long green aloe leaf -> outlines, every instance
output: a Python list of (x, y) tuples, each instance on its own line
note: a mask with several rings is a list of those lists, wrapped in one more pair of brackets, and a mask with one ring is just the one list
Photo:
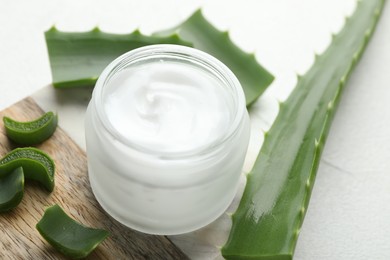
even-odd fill
[(315, 63), (303, 77), (299, 77), (297, 86), (285, 103), (281, 104), (279, 113), (271, 129), (266, 135), (262, 148), (252, 171), (248, 174), (246, 187), (238, 209), (232, 216), (233, 224), (229, 238), (222, 250), (223, 256), (228, 259), (292, 259), (298, 236), (307, 208), (324, 144), (337, 106), (346, 82), (364, 50), (374, 30), (384, 4), (385, 0), (363, 0), (359, 2), (353, 15), (347, 19), (344, 27), (338, 35), (334, 36), (328, 49), (321, 55), (316, 57)]
[(172, 29), (149, 36), (142, 35), (138, 30), (130, 34), (124, 35), (103, 33), (97, 28), (91, 31), (82, 33), (63, 32), (59, 31), (54, 27), (45, 33), (49, 56), (54, 86), (62, 88), (80, 86), (93, 86), (101, 72), (113, 59), (130, 50), (146, 45), (167, 43), (191, 46), (209, 53), (224, 62), (237, 76), (243, 87), (248, 105), (255, 101), (273, 81), (273, 76), (257, 63), (254, 54), (245, 53), (230, 40), (228, 33), (219, 31), (207, 21), (199, 10), (183, 23)]

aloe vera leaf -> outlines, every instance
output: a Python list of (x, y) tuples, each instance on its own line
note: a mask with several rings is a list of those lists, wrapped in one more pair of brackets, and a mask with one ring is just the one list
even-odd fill
[(49, 155), (38, 149), (31, 147), (27, 147), (23, 148), (17, 148), (13, 150), (0, 159), (0, 178), (19, 167), (23, 167), (24, 173), (25, 178), (37, 181), (50, 192), (54, 190), (54, 181), (55, 165), (53, 161)]
[(16, 143), (24, 145), (32, 145), (41, 143), (51, 137), (55, 130), (57, 126), (58, 119), (57, 115), (52, 112), (48, 112), (39, 118), (35, 120), (27, 122), (18, 122), (11, 118), (7, 117), (3, 117), (4, 124), (8, 138), (12, 140)]
[(194, 47), (212, 55), (221, 61), (230, 68), (239, 80), (243, 88), (245, 94), (247, 106), (251, 105), (265, 90), (270, 85), (275, 78), (257, 62), (254, 54), (246, 53), (239, 48), (230, 40), (229, 33), (220, 31), (207, 21), (203, 15), (200, 9), (194, 13), (194, 14), (181, 24), (171, 29), (153, 34), (160, 36), (169, 35), (174, 33), (179, 35), (180, 38), (193, 43)]
[(93, 86), (96, 82), (97, 78), (106, 66), (117, 57), (129, 51), (139, 47), (155, 44), (177, 44), (190, 46), (191, 44), (184, 41), (174, 34), (163, 38), (161, 37), (146, 36), (142, 34), (137, 30), (129, 34), (113, 34), (102, 32), (98, 27), (88, 32), (76, 33), (59, 31), (54, 26), (44, 33), (48, 50), (54, 87), (62, 88), (84, 86)]
[(298, 78), (298, 84), (286, 102), (281, 104), (279, 113), (272, 127), (266, 136), (259, 155), (252, 170), (248, 175), (246, 187), (238, 208), (232, 216), (233, 225), (227, 242), (221, 250), (224, 257), (228, 259), (292, 259), (300, 229), (306, 212), (324, 144), (336, 109), (346, 82), (364, 50), (374, 30), (384, 5), (385, 0), (364, 0), (359, 2), (353, 15), (347, 19), (344, 27), (340, 33), (334, 36), (328, 49), (321, 55), (316, 57), (314, 64), (304, 76)]
[(0, 212), (8, 211), (16, 207), (21, 201), (23, 197), (24, 191), (24, 179), (23, 168), (19, 167), (4, 176), (0, 177)]
[(145, 45), (170, 43), (191, 46), (209, 53), (222, 61), (235, 73), (241, 83), (246, 97), (247, 105), (252, 104), (273, 81), (274, 77), (257, 62), (254, 54), (245, 53), (230, 40), (228, 33), (219, 31), (204, 18), (199, 9), (187, 20), (175, 28), (156, 33), (152, 36), (146, 36), (137, 31), (126, 35), (110, 34), (102, 32), (97, 28), (89, 32), (80, 33), (62, 32), (53, 27), (45, 33), (49, 56), (54, 86), (61, 88), (81, 86), (93, 86), (101, 72), (113, 59), (128, 51)]
[(45, 210), (45, 212), (43, 216), (36, 226), (37, 229), (44, 239), (50, 243), (53, 247), (63, 254), (74, 259), (84, 258), (88, 256), (109, 234), (106, 230), (90, 228), (80, 224), (68, 216), (59, 205), (55, 204)]

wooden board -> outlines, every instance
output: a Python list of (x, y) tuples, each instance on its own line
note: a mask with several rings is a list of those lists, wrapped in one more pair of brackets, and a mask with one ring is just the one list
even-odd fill
[[(85, 152), (78, 147), (59, 126), (54, 135), (48, 140), (37, 147), (43, 150), (51, 156), (56, 163), (55, 188), (51, 194), (35, 183), (26, 182), (24, 198), (17, 208), (7, 213), (0, 214), (0, 259), (65, 259), (62, 255), (55, 251), (39, 234), (35, 226), (42, 216), (45, 208), (57, 203), (72, 217), (78, 221), (88, 226), (102, 228), (108, 230), (111, 234), (87, 259), (188, 259), (168, 238), (161, 236), (153, 236), (140, 233), (125, 227), (107, 215), (94, 198), (89, 184), (87, 170), (87, 161)], [(0, 112), (0, 118), (6, 115), (20, 121), (28, 121), (34, 119), (43, 114), (42, 110), (30, 97)], [(1, 119), (0, 126), (0, 155), (1, 157), (17, 146), (8, 141)]]

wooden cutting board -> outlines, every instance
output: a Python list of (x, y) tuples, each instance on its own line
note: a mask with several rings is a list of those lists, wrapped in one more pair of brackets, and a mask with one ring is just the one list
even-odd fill
[[(76, 145), (72, 140), (59, 126), (52, 137), (37, 147), (49, 154), (56, 163), (55, 188), (53, 192), (49, 193), (37, 184), (27, 181), (25, 185), (25, 192), (23, 200), (17, 208), (7, 213), (0, 214), (0, 259), (66, 259), (62, 255), (55, 251), (39, 234), (35, 226), (42, 216), (45, 208), (56, 203), (60, 205), (71, 217), (87, 226), (102, 228), (108, 230), (111, 234), (87, 259), (188, 259), (169, 239), (163, 236), (155, 236), (143, 234), (127, 228), (108, 216), (96, 201), (90, 188), (87, 171), (87, 161), (85, 152)], [(41, 109), (31, 98), (27, 98), (0, 112), (0, 120), (5, 115), (20, 121), (29, 121), (38, 117), (44, 113)], [(7, 139), (2, 120), (0, 124), (0, 157), (17, 147)]]

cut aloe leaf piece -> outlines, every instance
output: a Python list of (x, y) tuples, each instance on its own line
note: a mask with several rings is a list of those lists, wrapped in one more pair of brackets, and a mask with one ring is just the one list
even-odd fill
[(10, 139), (16, 143), (24, 145), (32, 145), (41, 143), (51, 137), (56, 129), (58, 120), (57, 115), (52, 112), (48, 112), (39, 118), (35, 120), (27, 122), (20, 122), (8, 117), (3, 117), (3, 120), (7, 135)]
[(38, 149), (31, 147), (27, 147), (25, 148), (18, 148), (13, 150), (0, 159), (0, 178), (6, 175), (17, 168), (23, 167), (24, 175), (26, 179), (34, 180), (38, 182), (49, 191), (53, 191), (54, 187), (54, 181), (55, 165), (53, 161), (49, 155)]
[(228, 33), (219, 31), (207, 21), (199, 10), (193, 14), (190, 18), (175, 28), (147, 36), (143, 35), (138, 31), (125, 35), (111, 34), (102, 32), (97, 28), (91, 31), (82, 33), (64, 32), (59, 31), (54, 27), (47, 31), (45, 35), (48, 50), (53, 81), (53, 85), (60, 88), (84, 86), (93, 86), (103, 69), (114, 59), (130, 50), (140, 47), (153, 44), (175, 44), (191, 46), (204, 51), (216, 57), (228, 66), (238, 78), (243, 88), (246, 97), (247, 105), (252, 104), (273, 81), (274, 77), (257, 62), (254, 54), (245, 53), (230, 40)]
[(247, 183), (237, 211), (232, 216), (233, 224), (228, 241), (222, 249), (223, 256), (228, 259), (292, 259), (298, 237), (308, 205), (321, 155), (330, 126), (346, 82), (364, 50), (374, 30), (381, 13), (385, 0), (363, 0), (358, 2), (354, 15), (347, 19), (344, 27), (338, 34), (334, 36), (328, 49), (321, 55), (317, 56), (313, 65), (305, 75), (298, 78), (298, 84), (286, 102), (281, 104), (279, 113), (269, 132), (265, 135), (265, 139), (259, 155), (253, 168), (247, 177)]
[(21, 201), (23, 197), (24, 191), (24, 178), (23, 169), (20, 167), (5, 175), (0, 177), (0, 212), (8, 211), (18, 206)]
[(66, 214), (61, 207), (56, 204), (46, 209), (42, 219), (37, 223), (36, 228), (45, 240), (53, 246), (57, 250), (66, 256), (76, 259), (88, 257), (87, 256), (110, 234), (104, 230), (87, 227), (75, 221)]
[(129, 51), (143, 46), (155, 44), (175, 44), (191, 46), (191, 44), (180, 39), (177, 35), (173, 35), (163, 38), (143, 35), (137, 30), (129, 34), (113, 34), (103, 32), (96, 28), (88, 32), (76, 33), (59, 31), (53, 27), (45, 33), (45, 37), (48, 50), (53, 81), (53, 86), (60, 88), (87, 86), (93, 86), (96, 82), (97, 78), (106, 66), (117, 57)]
[(239, 80), (243, 88), (248, 106), (254, 102), (265, 90), (270, 85), (275, 78), (257, 62), (254, 54), (245, 53), (232, 42), (227, 31), (225, 32), (220, 31), (207, 21), (200, 10), (197, 10), (194, 14), (181, 24), (171, 29), (156, 33), (153, 35), (162, 36), (173, 34), (178, 34), (180, 38), (186, 41), (192, 42), (194, 47), (212, 55), (221, 61), (230, 68)]

